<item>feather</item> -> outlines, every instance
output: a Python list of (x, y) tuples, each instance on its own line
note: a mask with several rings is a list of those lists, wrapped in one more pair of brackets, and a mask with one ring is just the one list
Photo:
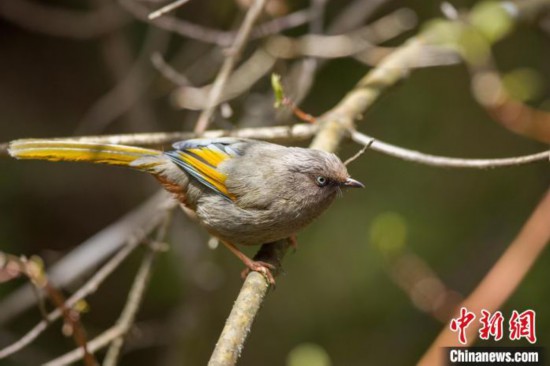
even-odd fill
[(235, 201), (236, 197), (229, 191), (225, 185), (227, 177), (224, 173), (217, 169), (222, 162), (240, 155), (238, 149), (229, 146), (237, 142), (242, 142), (243, 140), (228, 138), (221, 138), (219, 139), (202, 139), (190, 140), (179, 142), (173, 145), (178, 150), (170, 151), (165, 153), (175, 164), (195, 178), (199, 182), (223, 197), (230, 201)]

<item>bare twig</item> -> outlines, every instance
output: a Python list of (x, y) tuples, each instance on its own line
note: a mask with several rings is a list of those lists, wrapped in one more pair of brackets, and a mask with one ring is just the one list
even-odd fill
[[(250, 272), (247, 277), (241, 289), (232, 309), (209, 361), (208, 366), (230, 366), (235, 364), (241, 352), (254, 320), (269, 289), (269, 285), (264, 276), (256, 272)], [(275, 243), (264, 244), (254, 259), (268, 262), (277, 268), (274, 275), (278, 274), (282, 260), (289, 246), (288, 240), (282, 240)]]
[[(294, 142), (305, 141), (311, 138), (317, 130), (316, 125), (306, 124), (297, 124), (290, 126), (281, 126), (237, 129), (229, 131), (225, 130), (209, 130), (201, 135), (191, 132), (168, 132), (106, 135), (54, 138), (54, 140), (63, 141), (69, 141), (88, 142), (112, 144), (132, 145), (156, 147), (167, 145), (179, 141), (201, 137), (208, 138), (228, 137), (249, 138), (277, 142)], [(0, 144), (0, 156), (10, 156), (7, 153), (8, 143)]]
[[(262, 275), (256, 272), (252, 272), (247, 278), (241, 289), (235, 303), (243, 306), (233, 306), (233, 307), (207, 366), (226, 366), (235, 365), (251, 327), (254, 319), (259, 310), (263, 298), (269, 287)], [(241, 326), (235, 326), (235, 324), (241, 324)]]
[[(80, 321), (80, 314), (74, 309), (67, 306), (64, 295), (53, 285), (44, 272), (40, 259), (30, 260), (24, 257), (19, 257), (0, 252), (0, 259), (3, 264), (2, 267), (9, 266), (14, 270), (14, 264), (19, 273), (27, 277), (31, 282), (33, 287), (40, 291), (44, 291), (48, 299), (62, 315), (65, 323), (64, 325), (65, 333), (72, 336), (82, 353), (84, 361), (86, 366), (94, 366), (98, 363), (95, 358), (88, 350), (86, 333)], [(46, 309), (41, 309), (44, 313)]]
[(124, 343), (124, 339), (134, 323), (136, 314), (138, 310), (151, 275), (151, 271), (157, 251), (156, 247), (160, 246), (159, 244), (165, 241), (167, 233), (171, 221), (172, 213), (170, 210), (157, 230), (155, 241), (151, 246), (151, 250), (146, 255), (143, 260), (142, 264), (136, 275), (134, 282), (129, 294), (127, 302), (116, 325), (122, 328), (123, 332), (114, 340), (108, 350), (102, 366), (116, 366), (120, 352)]
[[(131, 238), (140, 241), (157, 227), (159, 221), (163, 218), (162, 213), (176, 206), (177, 202), (169, 197), (165, 191), (159, 191), (143, 204), (114, 223), (97, 233), (81, 244), (48, 270), (48, 277), (57, 287), (62, 288), (74, 282), (115, 252)], [(10, 321), (34, 304), (36, 300), (30, 286), (23, 286), (4, 298), (0, 304), (0, 324)]]
[[(416, 18), (413, 12), (408, 9), (399, 9), (365, 26), (347, 33), (335, 35), (323, 35), (311, 33), (297, 38), (293, 38), (280, 35), (269, 38), (265, 47), (267, 51), (275, 57), (285, 59), (306, 56), (320, 58), (333, 58), (346, 57), (362, 53), (373, 51), (377, 51), (378, 47), (376, 45), (387, 41), (413, 28), (416, 24)], [(385, 53), (389, 53), (393, 49), (382, 48)]]
[(359, 0), (355, 0), (348, 5), (336, 16), (327, 29), (327, 34), (339, 34), (349, 32), (365, 22), (377, 11), (385, 4), (389, 2), (388, 0), (373, 0), (367, 1)]
[(356, 131), (352, 131), (351, 136), (352, 140), (358, 143), (363, 144), (371, 143), (371, 149), (376, 151), (408, 161), (436, 167), (451, 168), (462, 168), (485, 169), (515, 166), (539, 162), (548, 162), (550, 158), (550, 150), (534, 154), (508, 158), (492, 159), (474, 159), (452, 158), (427, 154), (393, 145), (381, 141)]
[(304, 24), (314, 18), (314, 14), (311, 13), (309, 9), (304, 9), (289, 14), (266, 22), (257, 26), (252, 30), (251, 35), (251, 39), (263, 38), (269, 35), (276, 34), (281, 32), (287, 29), (293, 28)]
[[(476, 314), (485, 309), (492, 313), (501, 307), (514, 292), (550, 241), (550, 227), (548, 223), (550, 219), (550, 189), (535, 209), (515, 239), (470, 295), (464, 301), (458, 308), (465, 307)], [(421, 365), (429, 365), (444, 364), (442, 347), (461, 346), (455, 334), (446, 325), (437, 338), (423, 356), (419, 363)], [(470, 344), (476, 339), (475, 335), (478, 331), (478, 327), (472, 325), (466, 328), (466, 334)]]
[[(122, 7), (138, 19), (148, 22), (167, 31), (173, 32), (177, 34), (203, 42), (215, 44), (224, 47), (230, 46), (236, 38), (237, 33), (232, 31), (222, 31), (198, 25), (181, 19), (177, 19), (168, 15), (152, 20), (148, 19), (149, 10), (133, 0), (118, 0)], [(303, 24), (309, 21), (311, 17), (309, 10), (301, 10), (294, 13), (266, 22), (255, 27), (251, 32), (251, 39), (255, 39), (278, 33), (286, 29), (292, 28)]]
[[(354, 121), (373, 105), (383, 91), (393, 85), (407, 75), (412, 63), (421, 51), (424, 44), (423, 37), (414, 37), (383, 60), (379, 66), (371, 71), (361, 79), (357, 86), (351, 91), (332, 109), (324, 114), (319, 120), (320, 128), (310, 147), (327, 151), (335, 151), (348, 132), (354, 129)], [(268, 290), (268, 285), (266, 281), (260, 274), (252, 272), (247, 277), (239, 295), (230, 314), (236, 314), (247, 313), (246, 317), (237, 316), (228, 318), (227, 322), (211, 359), (210, 365), (234, 365), (243, 347), (246, 335)], [(271, 244), (278, 249), (273, 252), (282, 253), (277, 261), (281, 260), (288, 247), (288, 243), (282, 243)], [(223, 338), (223, 343), (219, 344)], [(221, 358), (216, 357), (221, 354)]]
[(121, 12), (119, 8), (113, 5), (102, 6), (97, 9), (85, 12), (44, 5), (38, 1), (21, 0), (17, 1), (0, 1), (0, 16), (12, 22), (25, 29), (36, 32), (52, 36), (83, 40), (94, 38), (107, 34), (118, 28), (126, 24), (130, 19), (127, 15)]
[(76, 127), (75, 134), (92, 133), (102, 132), (108, 125), (123, 115), (135, 105), (143, 95), (155, 76), (149, 64), (149, 60), (150, 54), (154, 51), (162, 50), (167, 44), (168, 36), (166, 33), (151, 27), (148, 31), (146, 38), (139, 55), (129, 68), (124, 76), (109, 90), (103, 95), (90, 107)]
[(500, 75), (494, 67), (489, 49), (485, 55), (487, 59), (484, 64), (474, 64), (470, 63), (470, 67), (472, 74), (472, 84), (473, 94), (476, 99), (499, 124), (513, 132), (544, 143), (550, 143), (550, 113), (540, 110), (535, 109), (518, 100), (515, 100), (508, 92), (504, 86)]
[[(124, 330), (122, 327), (115, 325), (102, 333), (98, 336), (93, 339), (88, 343), (88, 347), (90, 352), (94, 353), (99, 350), (107, 346), (111, 341), (115, 339), (122, 334), (123, 334)], [(73, 351), (69, 352), (62, 356), (48, 362), (43, 366), (57, 366), (68, 365), (81, 359), (82, 359), (82, 353), (81, 349), (74, 349)]]
[(190, 85), (192, 84), (190, 80), (184, 75), (175, 70), (172, 66), (167, 63), (161, 53), (155, 51), (151, 56), (151, 61), (154, 67), (168, 80), (172, 81), (174, 84), (179, 86)]
[(188, 2), (190, 0), (177, 0), (173, 2), (172, 2), (153, 12), (148, 15), (148, 19), (151, 20), (159, 17), (162, 16), (167, 13), (172, 11)]
[(405, 253), (395, 260), (389, 269), (390, 275), (396, 283), (409, 297), (413, 305), (420, 310), (432, 316), (440, 322), (445, 322), (456, 306), (462, 299), (459, 293), (447, 286), (442, 280), (428, 265), (422, 258), (412, 253)]
[(366, 144), (355, 154), (349, 158), (344, 161), (344, 165), (346, 166), (357, 159), (358, 158), (365, 153), (366, 150), (371, 146), (374, 141), (374, 139), (373, 139), (369, 142), (371, 143)]
[[(163, 146), (178, 141), (200, 137), (209, 138), (215, 138), (229, 136), (243, 138), (249, 138), (282, 143), (295, 143), (309, 140), (319, 128), (316, 124), (302, 123), (289, 126), (280, 126), (240, 129), (231, 131), (219, 130), (210, 130), (201, 135), (189, 132), (150, 133), (136, 134), (85, 136), (66, 138), (59, 138), (55, 140), (66, 141), (74, 141), (146, 146)], [(426, 165), (445, 168), (462, 168), (485, 169), (513, 166), (548, 161), (550, 156), (550, 150), (528, 155), (507, 158), (487, 159), (476, 159), (454, 158), (428, 154), (387, 143), (357, 131), (351, 131), (350, 136), (352, 140), (362, 145), (371, 144), (372, 150), (404, 160)], [(2, 150), (2, 145), (7, 149), (8, 144), (0, 144), (0, 156), (4, 155), (6, 150)]]
[[(110, 349), (104, 361), (104, 365), (115, 365), (118, 358), (118, 353), (123, 344), (123, 338), (129, 331), (134, 323), (135, 317), (138, 311), (146, 289), (150, 279), (153, 266), (157, 253), (162, 246), (156, 245), (165, 238), (171, 215), (167, 211), (164, 215), (156, 236), (160, 241), (152, 244), (144, 257), (136, 275), (128, 296), (128, 299), (119, 319), (115, 325), (94, 339), (89, 342), (89, 348), (93, 353), (106, 346), (111, 342), (115, 342), (112, 350)], [(76, 361), (82, 358), (83, 354), (80, 349), (76, 349), (46, 363), (47, 366), (56, 366), (67, 365)]]
[(225, 84), (239, 59), (244, 48), (249, 38), (253, 26), (261, 14), (266, 4), (267, 0), (255, 0), (249, 9), (240, 27), (234, 42), (231, 47), (229, 54), (224, 61), (214, 82), (208, 97), (206, 108), (200, 115), (195, 128), (195, 132), (200, 133), (204, 132), (207, 128), (215, 108), (218, 104)]
[[(260, 48), (255, 52), (232, 73), (227, 80), (226, 85), (218, 98), (218, 104), (228, 101), (240, 95), (250, 89), (250, 87), (271, 70), (276, 61), (276, 59), (264, 50)], [(194, 87), (189, 85), (180, 87), (172, 93), (172, 99), (178, 107), (195, 110), (207, 108), (208, 104), (208, 97), (214, 89), (215, 83), (199, 87)]]
[[(113, 271), (117, 269), (124, 260), (130, 255), (140, 242), (135, 240), (131, 240), (102, 267), (76, 292), (65, 302), (65, 306), (69, 308), (74, 306), (78, 302), (96, 291), (101, 284)], [(58, 319), (62, 314), (59, 308), (48, 314), (46, 318), (41, 321), (28, 332), (18, 340), (10, 345), (0, 350), (0, 360), (17, 352), (28, 345), (37, 338), (40, 334), (44, 332), (51, 323)]]

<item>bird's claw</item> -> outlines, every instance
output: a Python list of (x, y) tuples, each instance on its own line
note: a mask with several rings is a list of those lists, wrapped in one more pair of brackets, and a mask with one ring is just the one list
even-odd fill
[(273, 275), (271, 271), (276, 269), (276, 267), (269, 263), (261, 261), (252, 261), (249, 263), (247, 263), (247, 267), (241, 272), (241, 276), (244, 280), (248, 274), (252, 271), (258, 272), (264, 276), (271, 286), (275, 286), (275, 280)]

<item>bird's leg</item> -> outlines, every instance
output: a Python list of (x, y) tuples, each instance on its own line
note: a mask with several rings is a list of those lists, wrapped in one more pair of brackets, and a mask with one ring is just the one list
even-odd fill
[(290, 246), (294, 251), (295, 252), (297, 250), (298, 246), (297, 238), (296, 234), (291, 234), (288, 239)]
[(268, 281), (271, 285), (275, 285), (275, 280), (270, 270), (275, 270), (275, 266), (269, 263), (261, 261), (255, 261), (251, 259), (242, 252), (234, 245), (226, 241), (220, 240), (224, 245), (244, 263), (246, 267), (241, 274), (244, 279), (248, 273), (252, 270), (260, 273), (265, 276)]

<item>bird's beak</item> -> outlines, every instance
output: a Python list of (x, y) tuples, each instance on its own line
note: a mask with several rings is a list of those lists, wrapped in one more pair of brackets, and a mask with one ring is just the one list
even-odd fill
[(365, 188), (364, 184), (363, 184), (360, 182), (351, 178), (347, 178), (345, 182), (342, 183), (342, 186), (352, 188)]

